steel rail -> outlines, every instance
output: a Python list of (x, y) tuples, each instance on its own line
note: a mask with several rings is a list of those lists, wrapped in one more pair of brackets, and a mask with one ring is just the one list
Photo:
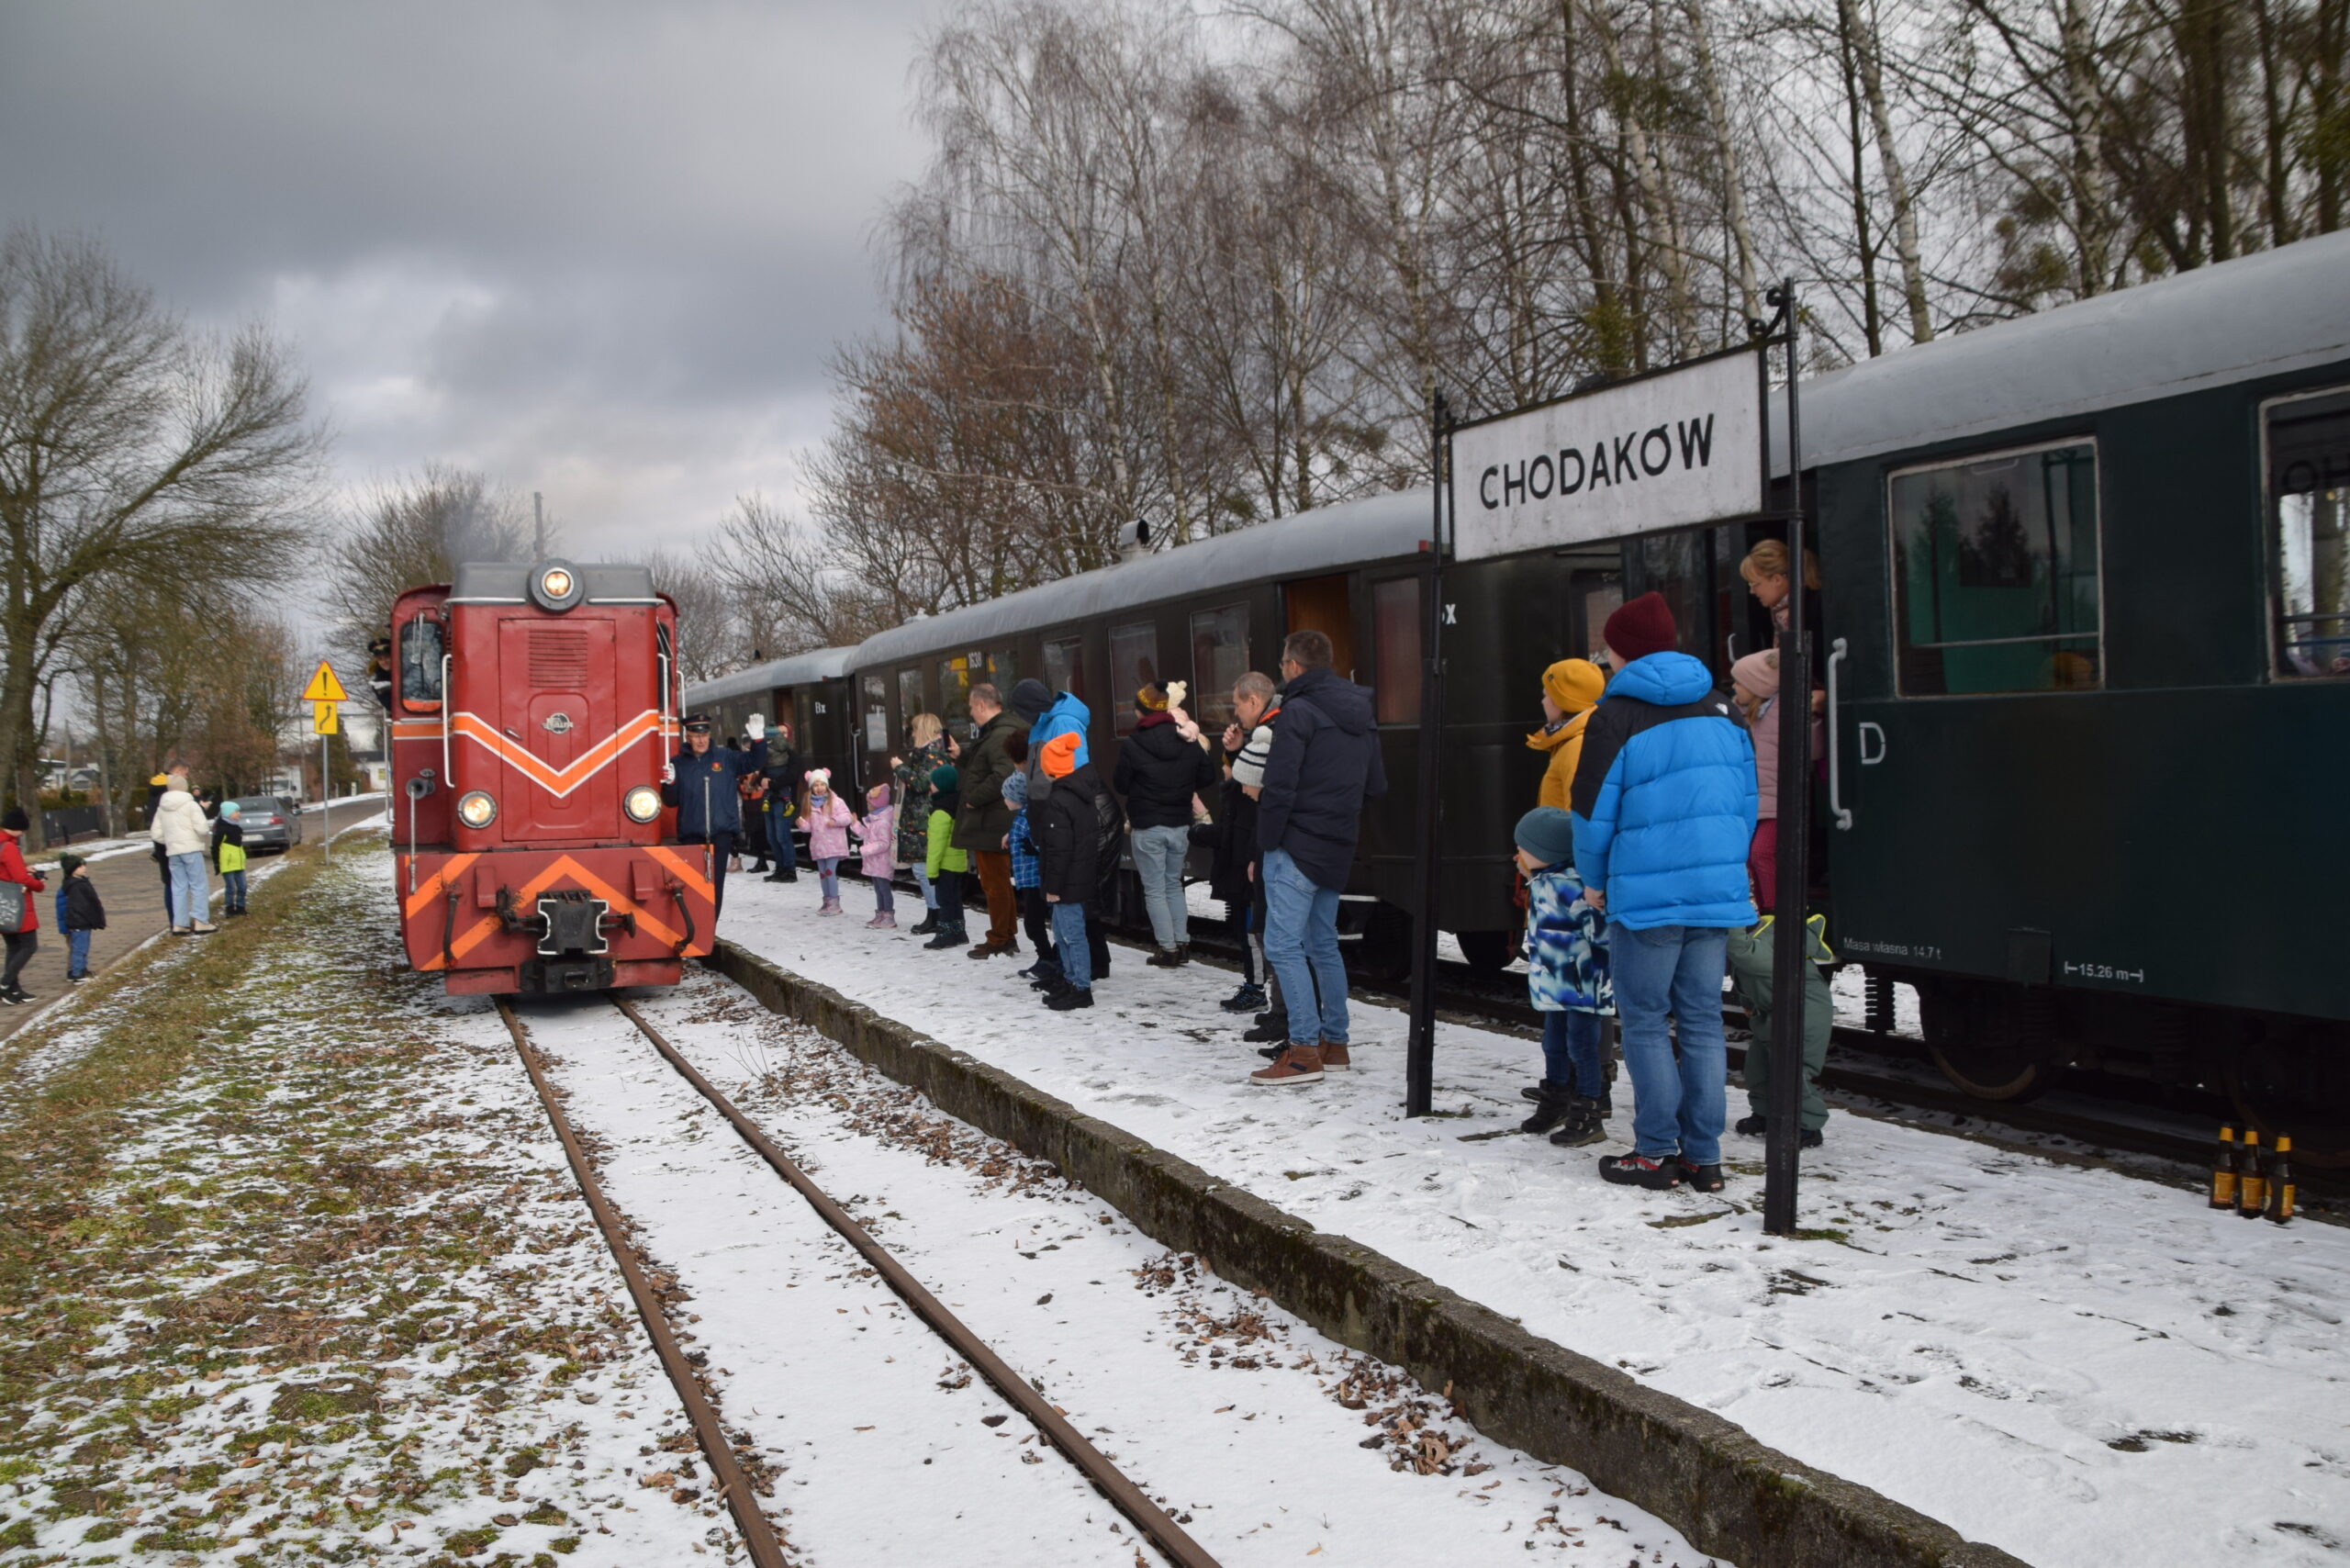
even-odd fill
[(618, 1265), (659, 1358), (682, 1403), (699, 1444), (757, 1568), (789, 1568), (780, 1538), (758, 1505), (748, 1477), (733, 1456), (713, 1406), (702, 1392), (646, 1277), (632, 1253), (623, 1222), (606, 1198), (576, 1133), (562, 1110), (519, 1017), (506, 998), (496, 1001), (520, 1057), (561, 1142), (581, 1192)]
[(1018, 1410), (1179, 1568), (1219, 1568), (1215, 1560), (947, 1308), (668, 1043), (629, 1000), (607, 991), (614, 1006), (632, 1021), (673, 1068), (725, 1117), (740, 1137), (836, 1231), (912, 1310)]

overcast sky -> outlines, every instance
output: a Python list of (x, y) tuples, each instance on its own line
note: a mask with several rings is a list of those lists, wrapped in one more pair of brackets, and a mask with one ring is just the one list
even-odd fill
[(678, 544), (711, 529), (737, 493), (794, 494), (794, 452), (820, 437), (828, 417), (823, 363), (834, 342), (879, 325), (871, 234), (894, 189), (919, 174), (924, 145), (908, 119), (908, 69), (923, 28), (945, 0), (492, 4), (0, 0), (0, 220), (97, 234), (139, 278), (200, 322), (266, 318), (296, 345), (335, 438), (337, 479), (352, 488), (437, 460), (481, 469), (518, 492), (543, 491), (576, 558)]

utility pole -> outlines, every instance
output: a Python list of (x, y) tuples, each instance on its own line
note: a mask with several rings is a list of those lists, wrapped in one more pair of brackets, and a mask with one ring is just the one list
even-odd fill
[(546, 553), (546, 541), (542, 492), (532, 491), (534, 528), (534, 560), (543, 560)]

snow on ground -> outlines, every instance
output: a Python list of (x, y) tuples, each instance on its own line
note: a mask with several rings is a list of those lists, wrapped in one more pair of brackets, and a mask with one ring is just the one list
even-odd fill
[[(945, 1115), (809, 1030), (778, 1020), (730, 982), (698, 972), (678, 991), (639, 993), (653, 1024), (856, 1214), (905, 1264), (1225, 1562), (1521, 1562), (1535, 1547), (1694, 1568), (1703, 1561), (1670, 1527), (1560, 1471), (1482, 1440), (1390, 1368), (1353, 1355), (1253, 1294), (1219, 1281), (1134, 1232), (1113, 1209), (1010, 1148)], [(979, 1383), (614, 1010), (587, 999), (532, 1003), (525, 1016), (567, 1095), (567, 1111), (601, 1145), (601, 1179), (644, 1249), (690, 1293), (694, 1336), (729, 1413), (777, 1462), (789, 1544), (811, 1563), (1134, 1562), (1135, 1533), (986, 1383)]]
[(729, 888), (726, 936), (999, 1067), (1330, 1230), (1350, 1236), (1566, 1345), (1733, 1419), (1765, 1442), (1890, 1495), (2045, 1568), (2176, 1563), (2339, 1564), (2350, 1551), (2350, 1439), (2344, 1436), (2343, 1304), (2350, 1303), (2350, 1229), (2304, 1223), (2283, 1229), (2207, 1210), (2193, 1192), (1887, 1122), (1835, 1115), (1825, 1148), (1806, 1156), (1802, 1239), (1761, 1234), (1761, 1141), (1726, 1138), (1732, 1183), (1725, 1198), (1608, 1188), (1593, 1157), (1629, 1147), (1629, 1081), (1619, 1079), (1612, 1142), (1569, 1153), (1512, 1131), (1539, 1057), (1528, 1041), (1451, 1023), (1438, 1030), (1435, 1119), (1402, 1118), (1404, 1014), (1357, 1002), (1354, 1073), (1277, 1092), (1244, 1085), (1258, 1059), (1217, 1002), (1235, 982), (1225, 969), (1153, 970), (1123, 946), (1091, 1013), (1046, 1014), (1009, 962), (922, 951), (918, 937), (862, 929), (867, 890), (847, 885), (852, 919), (817, 917), (814, 877), (787, 886), (744, 878)]
[[(33, 1083), (15, 1070), (22, 1052), (0, 1053), (0, 1191), (11, 1211), (0, 1282), (0, 1562), (248, 1563), (460, 1556), (511, 1563), (675, 1563), (741, 1551), (724, 1511), (690, 1488), (643, 1484), (693, 1446), (682, 1415), (496, 1014), (400, 972), (387, 856), (377, 847), (263, 885), (239, 932), (129, 962), (82, 1015), (87, 1055)], [(175, 1035), (186, 1037), (107, 1112), (104, 1126), (77, 1133), (74, 1105), (103, 1102), (114, 1072)]]

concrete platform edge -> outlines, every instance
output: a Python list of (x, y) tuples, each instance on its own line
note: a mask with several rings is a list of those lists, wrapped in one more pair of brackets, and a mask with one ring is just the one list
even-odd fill
[(1550, 1341), (1344, 1236), (1326, 1234), (1178, 1158), (842, 994), (722, 939), (711, 963), (776, 1013), (812, 1026), (885, 1075), (921, 1091), (943, 1110), (1060, 1169), (1167, 1247), (1204, 1256), (1223, 1277), (1265, 1294), (1336, 1340), (1408, 1370), (1428, 1389), (1445, 1390), (1466, 1419), (1490, 1439), (1581, 1472), (1596, 1485), (1668, 1520), (1699, 1550), (1750, 1568), (1810, 1568), (1830, 1562), (1860, 1568), (2025, 1568), (2019, 1558), (1961, 1535), (1907, 1506), (1764, 1446), (1730, 1421)]

